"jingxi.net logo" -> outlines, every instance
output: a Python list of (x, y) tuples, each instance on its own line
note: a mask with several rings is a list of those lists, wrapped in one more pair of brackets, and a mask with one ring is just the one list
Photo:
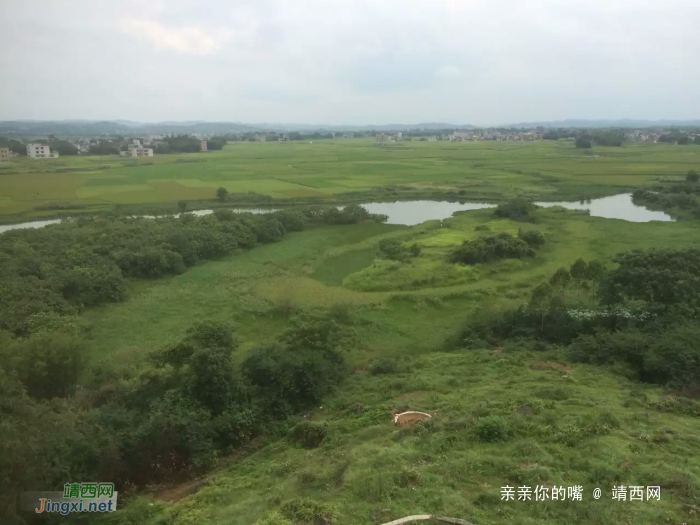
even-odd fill
[(118, 493), (114, 489), (114, 483), (65, 483), (63, 492), (51, 491), (26, 492), (22, 494), (22, 508), (27, 511), (31, 510), (38, 514), (49, 513), (58, 513), (65, 515), (72, 513), (91, 512), (112, 512), (116, 510)]

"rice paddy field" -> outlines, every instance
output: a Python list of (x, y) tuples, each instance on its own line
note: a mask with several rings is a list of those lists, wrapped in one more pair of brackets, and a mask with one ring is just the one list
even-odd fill
[(577, 150), (571, 141), (521, 143), (488, 142), (472, 143), (427, 142), (416, 141), (391, 144), (376, 144), (372, 139), (340, 139), (279, 143), (229, 143), (223, 150), (204, 153), (156, 156), (152, 158), (136, 159), (107, 156), (62, 157), (57, 159), (36, 159), (22, 158), (0, 165), (0, 216), (53, 216), (57, 211), (77, 213), (113, 209), (115, 205), (138, 205), (173, 204), (179, 200), (200, 201), (202, 206), (214, 198), (215, 190), (222, 185), (231, 193), (253, 192), (281, 201), (334, 201), (448, 195), (466, 199), (497, 199), (517, 195), (553, 200), (608, 195), (669, 178), (676, 179), (700, 163), (700, 147), (663, 144), (628, 144), (621, 148), (597, 147), (590, 151)]

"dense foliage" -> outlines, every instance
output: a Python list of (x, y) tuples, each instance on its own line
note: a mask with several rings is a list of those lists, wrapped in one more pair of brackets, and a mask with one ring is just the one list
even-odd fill
[(119, 489), (159, 481), (171, 481), (213, 466), (219, 454), (241, 445), (281, 418), (314, 405), (341, 382), (346, 373), (342, 351), (345, 329), (333, 319), (309, 316), (293, 319), (290, 328), (281, 335), (275, 346), (254, 350), (239, 369), (232, 360), (237, 341), (228, 325), (205, 322), (193, 326), (181, 342), (153, 353), (134, 375), (115, 377), (113, 372), (101, 374), (98, 384), (74, 392), (79, 370), (78, 342), (62, 333), (36, 335), (24, 340), (4, 341), (0, 351), (0, 402), (2, 410), (0, 454), (1, 516), (10, 513), (17, 493), (35, 487), (60, 489), (67, 480), (90, 479), (113, 479)]
[(545, 242), (544, 236), (538, 231), (525, 232), (520, 230), (518, 238), (505, 233), (494, 236), (485, 237), (472, 241), (464, 241), (451, 255), (452, 262), (464, 264), (474, 264), (485, 263), (500, 259), (513, 258), (522, 259), (535, 256), (535, 247), (540, 246)]
[(484, 343), (499, 344), (504, 340), (515, 338), (535, 339), (542, 342), (569, 345), (570, 356), (577, 361), (604, 363), (624, 363), (639, 379), (685, 389), (700, 389), (700, 348), (696, 343), (700, 331), (696, 325), (700, 310), (700, 249), (689, 248), (680, 250), (659, 249), (637, 250), (620, 254), (613, 261), (617, 266), (606, 270), (599, 261), (578, 260), (568, 269), (559, 269), (548, 282), (541, 284), (533, 290), (529, 303), (517, 309), (490, 315), (469, 324), (460, 336), (461, 343), (470, 345)]
[(394, 239), (385, 239), (379, 242), (379, 254), (382, 258), (404, 262), (410, 259), (410, 258), (419, 256), (421, 252), (420, 247), (415, 243), (408, 247), (404, 245), (399, 241)]
[(360, 206), (352, 205), (342, 210), (327, 208), (283, 211), (260, 215), (235, 213), (225, 208), (218, 209), (210, 216), (198, 217), (186, 214), (178, 218), (158, 218), (81, 219), (39, 229), (14, 230), (0, 235), (0, 328), (21, 337), (47, 329), (68, 327), (76, 322), (76, 315), (81, 309), (107, 303), (123, 301), (127, 295), (127, 278), (153, 278), (181, 273), (199, 261), (212, 259), (254, 247), (257, 243), (268, 243), (280, 241), (288, 231), (301, 231), (310, 223), (349, 224), (377, 218)]
[(372, 215), (358, 204), (342, 208), (293, 209), (257, 215), (217, 208), (212, 215), (154, 218), (84, 218), (38, 229), (21, 229), (0, 234), (0, 432), (0, 517), (11, 513), (18, 493), (33, 488), (60, 489), (67, 480), (112, 479), (120, 489), (161, 481), (172, 481), (213, 466), (220, 453), (242, 445), (269, 426), (313, 405), (341, 382), (347, 371), (341, 349), (347, 344), (345, 327), (332, 318), (306, 316), (293, 319), (289, 328), (271, 345), (250, 351), (240, 366), (232, 359), (238, 344), (231, 326), (206, 322), (195, 324), (178, 344), (153, 352), (145, 362), (120, 373), (110, 368), (92, 369), (85, 379), (81, 309), (126, 299), (129, 278), (153, 278), (180, 273), (198, 262), (252, 248), (257, 244), (277, 242), (289, 232), (304, 230), (309, 224), (349, 224), (386, 218)]
[(522, 198), (516, 198), (499, 204), (494, 210), (494, 214), (496, 217), (505, 218), (518, 221), (528, 221), (532, 220), (533, 214), (537, 207), (530, 200)]
[[(199, 152), (201, 148), (201, 139), (187, 135), (174, 135), (167, 136), (159, 140), (156, 145), (156, 153), (162, 154), (173, 153), (192, 153)], [(220, 150), (226, 145), (227, 141), (226, 137), (213, 137), (207, 140), (207, 150)]]
[(700, 177), (696, 171), (690, 170), (686, 175), (684, 183), (666, 184), (662, 184), (656, 185), (650, 189), (639, 189), (633, 193), (633, 203), (646, 206), (652, 209), (662, 210), (680, 217), (700, 218), (700, 184), (698, 184)]

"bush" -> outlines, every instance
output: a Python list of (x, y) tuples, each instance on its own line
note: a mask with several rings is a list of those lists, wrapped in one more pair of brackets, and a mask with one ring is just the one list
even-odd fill
[(0, 350), (0, 358), (8, 369), (14, 370), (30, 396), (42, 399), (50, 399), (56, 397), (64, 397), (70, 394), (74, 389), (82, 369), (81, 362), (83, 351), (83, 343), (71, 335), (60, 333), (40, 333), (27, 339), (13, 342), (7, 341)]
[(283, 504), (280, 510), (281, 514), (299, 525), (314, 525), (319, 524), (332, 525), (337, 522), (338, 514), (338, 508), (334, 505), (320, 502), (306, 498), (296, 498)]
[(344, 378), (347, 371), (340, 348), (344, 338), (344, 332), (336, 321), (327, 318), (301, 317), (292, 320), (293, 326), (280, 336), (280, 343), (261, 348), (253, 352), (243, 363), (241, 368), (244, 375), (259, 391), (261, 397), (266, 400), (271, 410), (280, 413), (289, 413), (314, 405), (327, 393), (333, 390)]
[(294, 523), (285, 517), (281, 514), (277, 512), (274, 512), (264, 518), (256, 521), (254, 525), (294, 525)]
[(404, 261), (408, 259), (410, 254), (409, 250), (402, 245), (399, 241), (392, 239), (386, 239), (379, 242), (380, 255), (382, 258), (399, 261)]
[(480, 441), (487, 442), (494, 442), (507, 441), (510, 436), (510, 431), (508, 422), (503, 416), (487, 416), (478, 419), (475, 426), (475, 434)]
[(537, 208), (530, 200), (522, 198), (517, 198), (512, 200), (499, 204), (494, 211), (494, 216), (502, 218), (507, 218), (518, 221), (526, 221), (532, 219), (532, 214)]
[(370, 364), (369, 369), (370, 374), (374, 375), (389, 374), (395, 373), (398, 369), (397, 365), (396, 360), (388, 358), (384, 358), (377, 360)]
[(543, 234), (539, 231), (535, 230), (527, 231), (519, 230), (518, 237), (532, 247), (536, 247), (541, 246), (545, 244), (545, 238)]
[(294, 426), (290, 434), (291, 440), (305, 448), (317, 448), (327, 436), (328, 432), (326, 425), (322, 424), (317, 424), (307, 421), (303, 421)]
[(451, 261), (456, 263), (467, 264), (474, 264), (485, 263), (506, 258), (517, 258), (521, 259), (535, 256), (535, 251), (527, 243), (520, 239), (505, 233), (496, 236), (481, 238), (474, 241), (464, 241), (451, 255)]

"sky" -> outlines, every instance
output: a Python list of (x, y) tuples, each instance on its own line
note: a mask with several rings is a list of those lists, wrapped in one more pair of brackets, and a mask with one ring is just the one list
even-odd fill
[(700, 116), (700, 2), (694, 0), (129, 0), (0, 0), (0, 120), (121, 119), (149, 122), (197, 120), (255, 123), (372, 124), (436, 122), (482, 125), (565, 119), (693, 119)]

